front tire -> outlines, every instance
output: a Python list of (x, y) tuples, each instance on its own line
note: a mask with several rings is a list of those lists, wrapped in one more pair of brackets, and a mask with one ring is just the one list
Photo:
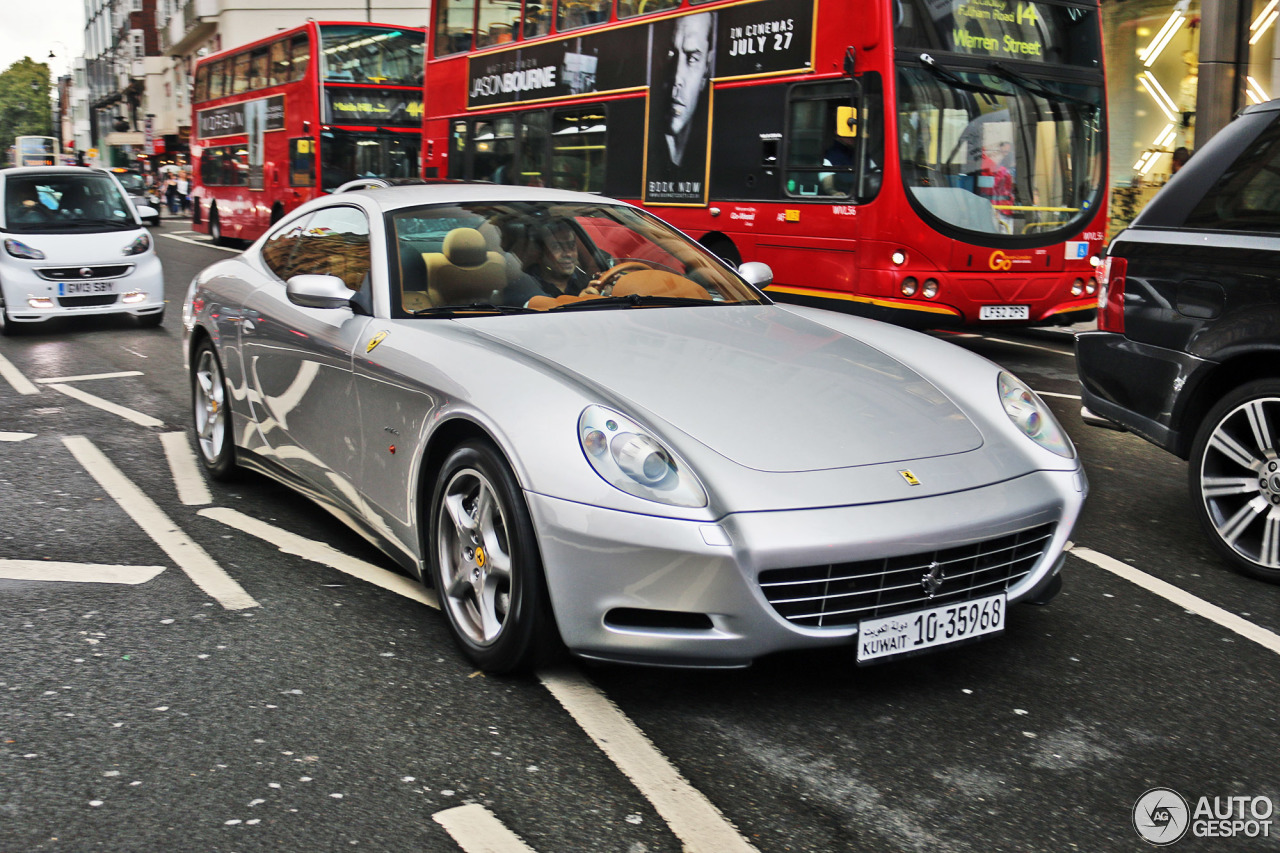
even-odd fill
[(233, 479), (235, 472), (235, 455), (229, 393), (223, 371), (211, 341), (204, 339), (197, 348), (192, 363), (191, 379), (193, 403), (193, 424), (199, 458), (206, 471), (215, 480)]
[(1211, 409), (1197, 431), (1190, 457), (1189, 484), (1195, 513), (1215, 549), (1239, 572), (1271, 583), (1280, 583), (1280, 380), (1266, 379), (1247, 383), (1229, 394)]
[(19, 335), (26, 331), (23, 325), (12, 320), (6, 310), (1, 319), (3, 319), (3, 325), (0, 329), (0, 334), (7, 336), (14, 336)]
[(532, 523), (520, 489), (506, 461), (490, 443), (471, 440), (458, 446), (447, 458), (437, 478), (432, 497), (427, 548), (431, 575), (450, 629), (461, 650), (478, 668), (495, 673), (522, 672), (541, 662), (554, 642), (552, 621), (541, 561)]

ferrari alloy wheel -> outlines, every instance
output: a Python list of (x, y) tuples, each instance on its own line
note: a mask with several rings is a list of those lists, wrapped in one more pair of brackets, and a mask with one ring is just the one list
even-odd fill
[(1280, 380), (1260, 380), (1246, 384), (1222, 399), (1206, 416), (1197, 433), (1191, 453), (1190, 485), (1195, 512), (1215, 548), (1241, 573), (1280, 584)]
[(229, 403), (229, 396), (221, 365), (210, 341), (206, 340), (199, 345), (193, 358), (192, 385), (194, 428), (200, 459), (204, 467), (214, 479), (224, 480), (232, 477), (235, 467), (235, 459)]
[(465, 654), (480, 668), (499, 673), (525, 670), (540, 660), (550, 643), (550, 620), (541, 564), (532, 525), (519, 488), (507, 464), (490, 444), (470, 441), (453, 450), (439, 473), (432, 502), (429, 553), (432, 577), (451, 631)]

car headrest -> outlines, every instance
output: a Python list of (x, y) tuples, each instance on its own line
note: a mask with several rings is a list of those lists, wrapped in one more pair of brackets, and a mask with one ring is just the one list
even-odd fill
[(484, 235), (475, 228), (462, 227), (453, 229), (446, 235), (442, 248), (443, 253), (451, 264), (461, 267), (476, 267), (484, 264), (488, 258), (488, 247)]

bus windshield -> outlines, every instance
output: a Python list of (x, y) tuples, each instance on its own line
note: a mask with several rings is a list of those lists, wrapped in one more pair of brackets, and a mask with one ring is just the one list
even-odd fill
[(420, 136), (404, 134), (351, 132), (333, 128), (322, 132), (320, 145), (322, 162), (321, 170), (322, 190), (332, 190), (353, 179), (366, 177), (409, 178), (419, 176), (419, 160)]
[(1095, 215), (1105, 177), (1103, 162), (1102, 93), (1099, 86), (1032, 79), (997, 65), (989, 73), (943, 68), (935, 63), (921, 62), (900, 65), (898, 91), (899, 154), (905, 187), (916, 206), (946, 230), (1047, 238), (1076, 230)]
[(410, 31), (353, 25), (324, 25), (320, 27), (322, 43), (322, 74), (325, 82), (346, 82), (421, 86), (423, 81), (425, 34), (420, 31)]

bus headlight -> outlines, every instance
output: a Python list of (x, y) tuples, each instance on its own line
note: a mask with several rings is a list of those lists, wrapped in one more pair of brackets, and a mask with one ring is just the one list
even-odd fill
[(918, 281), (916, 278), (909, 276), (902, 281), (900, 287), (901, 294), (905, 297), (913, 297), (918, 291)]
[(707, 505), (707, 495), (697, 478), (675, 456), (672, 452), (642, 427), (616, 412), (600, 406), (589, 406), (580, 416), (578, 430), (580, 444), (589, 463), (599, 476), (618, 489), (644, 499), (682, 507), (700, 507)]

